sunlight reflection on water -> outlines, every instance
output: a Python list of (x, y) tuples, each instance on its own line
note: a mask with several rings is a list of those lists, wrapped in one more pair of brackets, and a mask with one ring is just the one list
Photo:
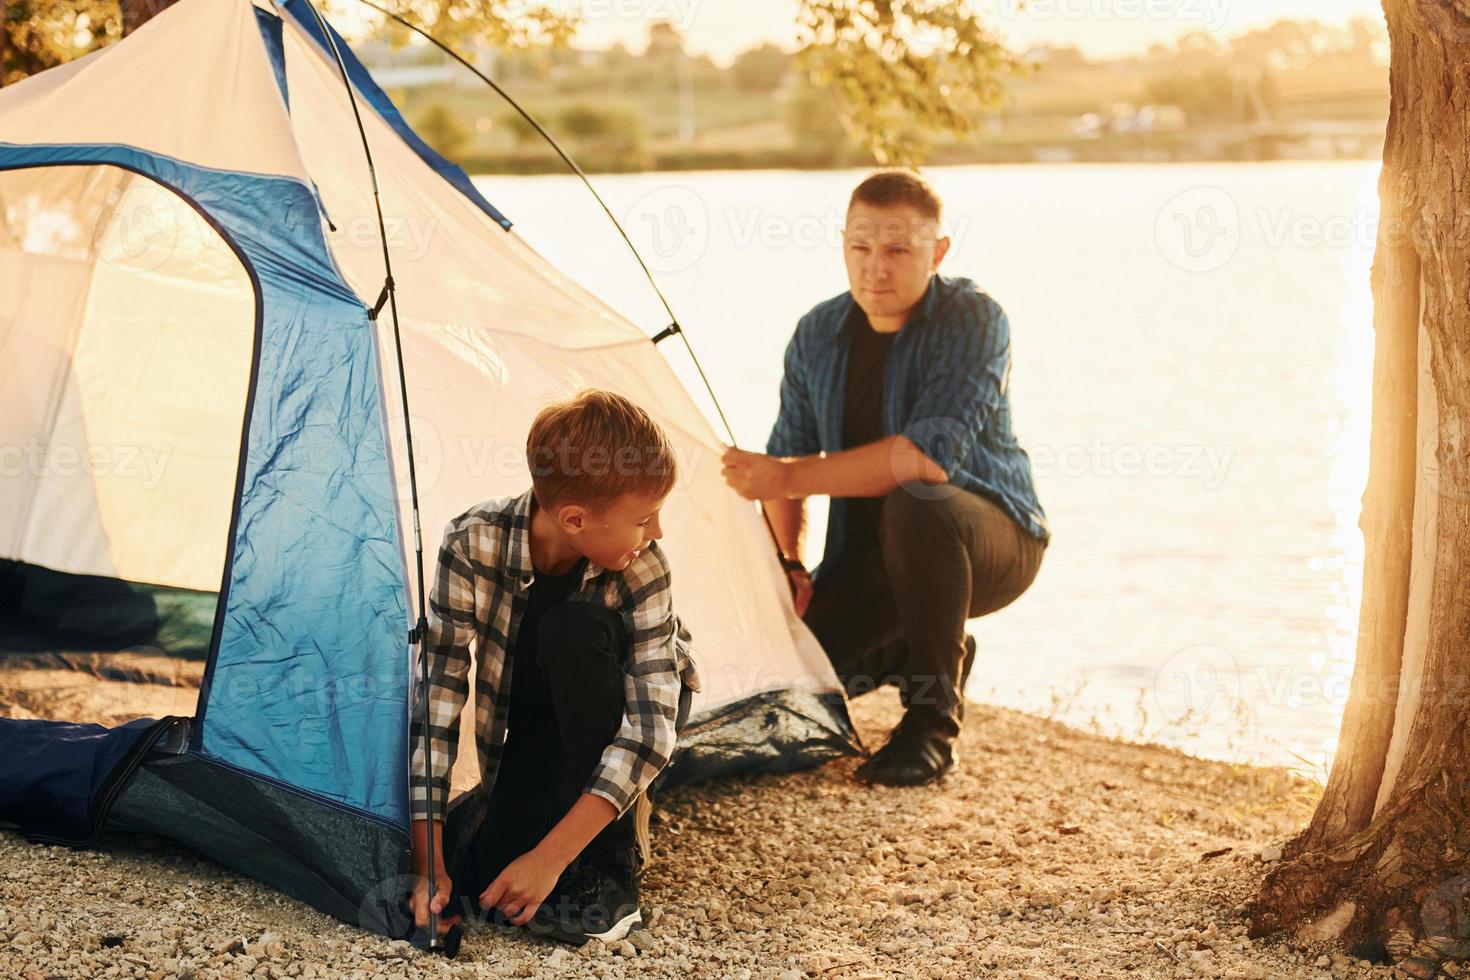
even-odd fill
[[(1214, 757), (1319, 767), (1334, 749), (1353, 656), (1363, 559), (1357, 512), (1366, 475), (1372, 342), (1369, 269), (1377, 217), (1376, 162), (1294, 162), (1269, 164), (940, 167), (928, 173), (946, 201), (956, 243), (944, 271), (974, 278), (1007, 308), (1013, 331), (1012, 397), (1018, 437), (1030, 452), (1055, 536), (1035, 586), (1011, 607), (970, 625), (981, 644), (970, 695)], [(760, 448), (774, 418), (783, 347), (802, 311), (845, 288), (837, 244), (846, 197), (859, 172), (634, 174), (595, 180), (646, 255), (700, 355), (743, 446)], [(567, 178), (483, 177), (478, 182), (535, 247), (651, 333), (665, 326), (656, 301), (596, 206)], [(663, 347), (702, 405), (700, 383), (672, 345)]]

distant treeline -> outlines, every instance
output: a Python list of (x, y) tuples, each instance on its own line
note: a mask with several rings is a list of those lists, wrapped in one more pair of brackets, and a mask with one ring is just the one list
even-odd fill
[[(928, 157), (933, 162), (1010, 161), (1063, 158), (1078, 160), (1260, 158), (1293, 152), (1292, 127), (1312, 121), (1380, 121), (1386, 117), (1386, 36), (1381, 22), (1361, 18), (1340, 26), (1288, 19), (1229, 38), (1202, 30), (1125, 58), (1090, 59), (1076, 47), (1038, 47), (1025, 53), (1034, 71), (1012, 83), (1006, 105), (977, 115), (976, 137), (935, 141)], [(574, 48), (521, 50), (488, 58), (488, 68), (591, 170), (772, 167), (814, 168), (871, 163), (866, 151), (852, 140), (834, 98), (808, 84), (797, 55), (768, 44), (741, 53), (727, 67), (685, 51), (682, 38), (668, 24), (654, 26), (646, 51), (635, 53), (620, 44), (599, 52)], [(473, 171), (536, 172), (560, 169), (560, 163), (529, 126), (487, 90), (449, 81), (391, 89), (428, 140)], [(384, 46), (363, 53), (381, 66), (437, 63), (434, 52), (411, 48), (392, 53)], [(1271, 124), (1277, 133), (1219, 137), (1223, 128)]]

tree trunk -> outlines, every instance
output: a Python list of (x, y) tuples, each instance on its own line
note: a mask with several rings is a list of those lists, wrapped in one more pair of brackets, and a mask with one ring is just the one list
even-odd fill
[(1432, 976), (1442, 961), (1470, 958), (1470, 584), (1464, 567), (1470, 560), (1470, 0), (1384, 0), (1391, 46), (1391, 106), (1379, 190), (1382, 207), (1373, 275), (1376, 339), (1369, 477), (1360, 524), (1365, 537), (1364, 589), (1353, 685), (1329, 782), (1309, 827), (1286, 848), (1286, 862), (1267, 876), (1250, 910), (1253, 935), (1296, 929), (1311, 938), (1338, 938), (1359, 955), (1388, 956), (1416, 976)]
[(177, 0), (120, 0), (122, 15), (123, 35), (127, 37), (158, 13), (172, 5)]

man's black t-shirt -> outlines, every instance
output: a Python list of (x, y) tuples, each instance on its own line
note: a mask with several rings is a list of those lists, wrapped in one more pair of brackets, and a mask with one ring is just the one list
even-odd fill
[(538, 648), (537, 635), (542, 617), (549, 608), (567, 598), (580, 583), (586, 567), (586, 559), (582, 558), (570, 571), (557, 575), (535, 570), (517, 632), (513, 653), (508, 724), (510, 738), (517, 732), (524, 735), (530, 730), (555, 718), (549, 688), (537, 659)]
[[(883, 419), (885, 372), (889, 351), (898, 332), (882, 333), (872, 328), (865, 313), (855, 303), (849, 315), (847, 326), (850, 340), (843, 426), (843, 449), (850, 449), (886, 438)], [(847, 498), (847, 540), (852, 544), (877, 542), (884, 497)]]

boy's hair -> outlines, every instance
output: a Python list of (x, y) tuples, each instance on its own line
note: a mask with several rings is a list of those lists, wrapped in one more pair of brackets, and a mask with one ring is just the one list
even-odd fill
[(571, 399), (548, 406), (538, 414), (531, 427), (525, 448), (536, 501), (543, 509), (570, 502), (592, 507), (604, 507), (630, 491), (659, 498), (670, 493), (677, 479), (676, 459), (670, 442), (660, 426), (641, 408), (618, 394), (602, 389), (587, 389)]
[(848, 206), (861, 202), (877, 207), (890, 207), (896, 205), (908, 205), (924, 216), (937, 220), (941, 218), (942, 202), (930, 184), (915, 172), (904, 169), (888, 169), (875, 172), (866, 178), (853, 190)]

